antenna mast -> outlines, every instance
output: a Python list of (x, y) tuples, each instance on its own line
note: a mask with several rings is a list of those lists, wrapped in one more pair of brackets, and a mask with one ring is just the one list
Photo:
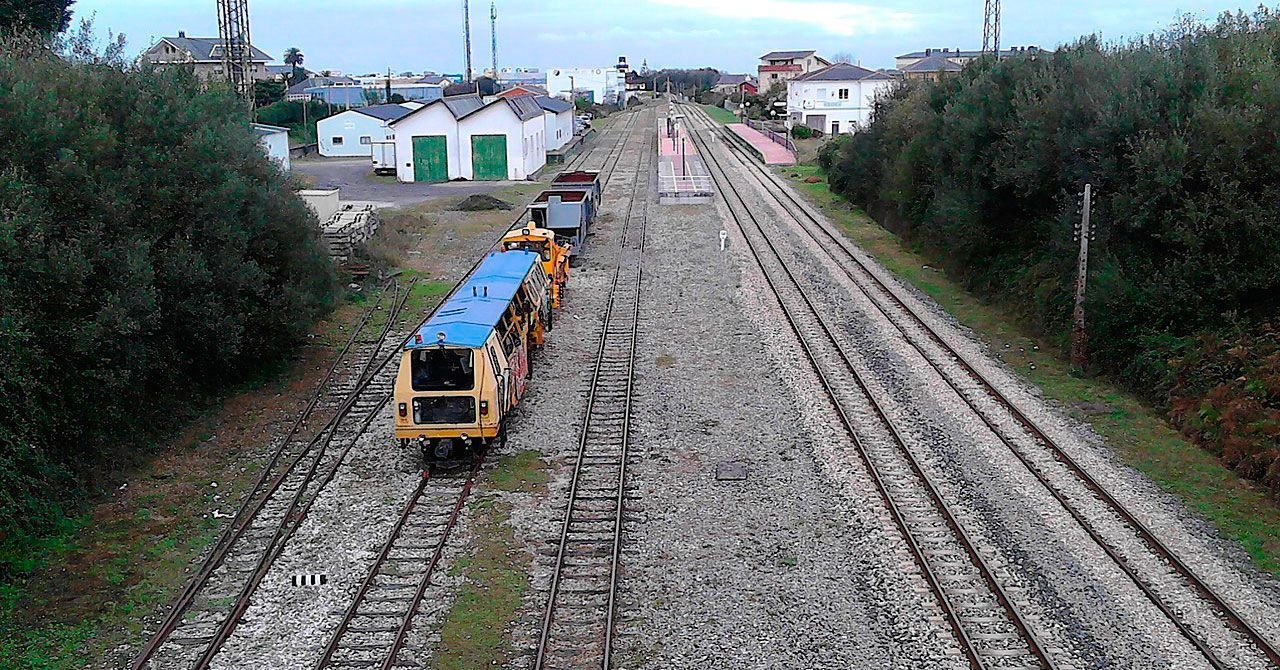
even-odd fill
[(252, 107), (253, 101), (253, 82), (250, 72), (251, 45), (248, 12), (248, 0), (217, 0), (218, 16), (223, 72), (232, 89)]
[(496, 10), (496, 2), (491, 2), (491, 45), (492, 67), (492, 74), (496, 82), (498, 76), (497, 47), (496, 22), (497, 17)]
[(469, 0), (463, 0), (464, 38), (464, 68), (463, 77), (465, 81), (471, 81), (472, 77), (471, 50), (471, 41), (469, 19)]
[(1000, 17), (1000, 0), (985, 0), (983, 39), (982, 53), (990, 53), (999, 58)]

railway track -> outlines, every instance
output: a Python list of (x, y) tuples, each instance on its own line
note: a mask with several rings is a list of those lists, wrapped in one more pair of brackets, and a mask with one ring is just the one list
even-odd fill
[[(416, 279), (403, 287), (396, 281), (390, 310), (384, 310), (384, 293), (363, 315), (316, 393), (273, 454), (229, 527), (131, 664), (132, 670), (186, 668), (205, 669), (230, 637), (258, 587), (352, 447), (389, 401), (394, 380), (394, 366), (390, 365), (413, 330), (391, 334)], [(397, 526), (398, 532), (410, 532), (418, 527), (413, 518), (428, 509), (439, 492), (424, 481), (403, 514), (409, 515)], [(624, 127), (604, 158), (602, 180), (607, 180), (617, 166), (619, 150), (634, 125), (636, 113), (630, 113)], [(373, 339), (359, 337), (380, 311), (391, 311)], [(303, 430), (320, 412), (331, 411), (330, 419), (308, 438)], [(575, 160), (583, 163), (603, 147), (595, 147)], [(456, 290), (475, 269), (478, 259), (452, 289)], [(457, 498), (459, 506), (470, 488), (470, 477)], [(406, 556), (388, 556), (383, 561), (397, 562)], [(521, 223), (517, 218), (502, 234)], [(420, 583), (429, 584), (430, 570)], [(373, 590), (378, 584), (374, 580), (365, 591)]]
[(621, 540), (624, 492), (626, 487), (636, 347), (639, 330), (645, 239), (655, 138), (646, 136), (623, 226), (617, 266), (609, 290), (579, 436), (575, 460), (535, 662), (535, 669), (596, 667), (606, 670), (610, 667)]
[[(772, 199), (795, 219), (796, 227), (815, 242), (939, 376), (1045, 489), (1138, 589), (1157, 607), (1212, 668), (1280, 666), (1280, 658), (1274, 646), (1179, 558), (1147, 526), (1120, 503), (1073, 458), (955, 348), (856, 253), (851, 244), (791, 192), (786, 184), (763, 167), (721, 132), (731, 154)], [(1212, 611), (1224, 630), (1205, 630), (1192, 625), (1181, 613), (1187, 606), (1186, 598), (1172, 597), (1159, 586), (1175, 580)], [(1111, 539), (1096, 520), (1099, 510), (1110, 517), (1110, 525), (1140, 542), (1149, 556), (1132, 556)], [(859, 382), (860, 388), (904, 452), (909, 454), (904, 439), (872, 394)], [(745, 211), (750, 211), (704, 137), (698, 140)], [(773, 244), (773, 239), (752, 215), (753, 228), (789, 276), (789, 271)], [(708, 129), (716, 127), (701, 109), (692, 110)], [(1013, 436), (1004, 419), (1011, 419), (1022, 433)], [(1043, 453), (1031, 454), (1025, 444), (1031, 443)], [(962, 629), (957, 634), (965, 645), (971, 643)], [(952, 617), (953, 628), (964, 629), (963, 622)], [(824, 326), (831, 344), (841, 346)], [(847, 368), (853, 370), (852, 362), (842, 355)], [(928, 479), (920, 470), (917, 479)], [(794, 290), (804, 292), (798, 281)], [(1041, 663), (1054, 661), (1045, 655)], [(759, 258), (755, 244), (751, 250)]]
[[(218, 639), (240, 609), (236, 585), (250, 581), (258, 566), (278, 552), (289, 527), (291, 515), (297, 514), (304, 504), (308, 481), (313, 477), (329, 447), (344, 431), (343, 426), (354, 414), (372, 417), (369, 403), (360, 401), (356, 390), (368, 386), (377, 368), (378, 352), (384, 348), (416, 281), (403, 286), (397, 281), (390, 282), (372, 306), (364, 312), (312, 399), (277, 446), (235, 516), (200, 568), (132, 663), (134, 670), (149, 668), (202, 667), (208, 663), (200, 660), (220, 643)], [(387, 311), (387, 316), (372, 338), (362, 336), (378, 311)], [(304, 429), (326, 409), (334, 410), (328, 420), (313, 434)], [(387, 289), (395, 290), (389, 303), (384, 300)], [(239, 561), (228, 561), (233, 554)]]
[(482, 461), (478, 457), (473, 466), (463, 473), (446, 472), (436, 477), (426, 473), (405, 507), (365, 579), (358, 588), (337, 629), (331, 638), (315, 668), (375, 668), (389, 670), (398, 664), (414, 619), (433, 586), (431, 581), (451, 533), (472, 488)]

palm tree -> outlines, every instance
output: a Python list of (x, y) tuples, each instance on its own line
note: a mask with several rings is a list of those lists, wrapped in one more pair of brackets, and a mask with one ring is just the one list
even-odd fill
[(292, 66), (290, 77), (290, 83), (294, 83), (297, 78), (297, 74), (298, 66), (302, 65), (304, 61), (304, 54), (296, 47), (290, 47), (284, 54), (283, 60), (285, 64)]

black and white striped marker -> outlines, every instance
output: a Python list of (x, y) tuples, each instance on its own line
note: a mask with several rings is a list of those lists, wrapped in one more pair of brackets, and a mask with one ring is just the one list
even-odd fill
[(327, 583), (327, 575), (321, 574), (300, 574), (298, 575), (292, 575), (291, 579), (293, 587), (311, 587), (323, 585)]

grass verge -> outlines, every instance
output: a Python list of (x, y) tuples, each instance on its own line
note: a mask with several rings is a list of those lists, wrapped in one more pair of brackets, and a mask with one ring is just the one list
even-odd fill
[(815, 165), (800, 165), (779, 171), (851, 239), (898, 276), (926, 293), (958, 320), (981, 335), (995, 355), (1045, 392), (1045, 396), (1062, 404), (1072, 416), (1091, 425), (1126, 463), (1137, 469), (1212, 522), (1224, 536), (1239, 543), (1260, 569), (1280, 577), (1280, 510), (1261, 489), (1227, 469), (1215, 457), (1184, 438), (1167, 423), (1160, 412), (1103, 378), (1082, 378), (1075, 376), (1061, 352), (1035, 336), (1018, 320), (1015, 309), (984, 301), (966, 291), (933, 266), (930, 259), (905, 246), (901, 240), (828, 189), (825, 179), (817, 183), (804, 183), (804, 178), (825, 176)]
[(717, 106), (701, 104), (700, 106), (710, 115), (712, 119), (721, 124), (740, 123), (739, 119), (733, 112)]
[(465, 581), (443, 624), (439, 652), (436, 657), (436, 667), (442, 670), (471, 670), (494, 667), (509, 667), (512, 657), (508, 631), (515, 620), (523, 597), (529, 588), (528, 566), (532, 556), (518, 546), (509, 522), (512, 505), (501, 493), (536, 493), (544, 491), (548, 477), (545, 465), (534, 451), (522, 451), (503, 458), (479, 488), (490, 491), (475, 496), (469, 504), (475, 527), (472, 554), (456, 562), (451, 571), (464, 574)]

